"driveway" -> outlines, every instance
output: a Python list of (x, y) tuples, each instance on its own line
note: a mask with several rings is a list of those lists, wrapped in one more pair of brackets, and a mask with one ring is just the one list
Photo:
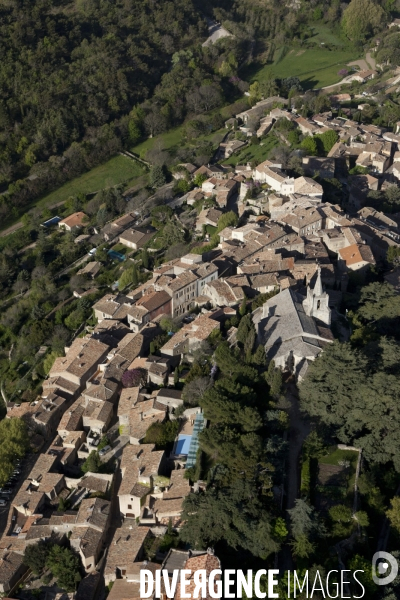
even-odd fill
[(358, 60), (347, 63), (349, 67), (350, 66), (358, 66), (361, 71), (366, 70), (370, 70), (370, 67), (366, 60), (362, 59), (358, 59)]

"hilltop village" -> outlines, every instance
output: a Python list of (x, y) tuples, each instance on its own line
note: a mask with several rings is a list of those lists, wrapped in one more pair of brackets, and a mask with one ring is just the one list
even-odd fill
[[(8, 401), (6, 419), (18, 417), (34, 432), (38, 455), (31, 468), (25, 468), (21, 485), (7, 506), (1, 540), (0, 591), (5, 594), (26, 578), (30, 571), (24, 557), (30, 547), (43, 543), (67, 545), (79, 556), (84, 574), (77, 591), (67, 597), (88, 600), (97, 597), (101, 578), (110, 590), (108, 599), (137, 598), (140, 569), (219, 569), (219, 560), (209, 548), (189, 552), (171, 547), (164, 553), (157, 542), (177, 534), (183, 524), (182, 509), (187, 496), (203, 492), (208, 482), (195, 476), (200, 436), (210, 424), (198, 400), (219, 375), (212, 354), (218, 342), (233, 350), (244, 345), (247, 353), (256, 352), (260, 365), (269, 365), (301, 384), (312, 362), (337, 338), (346, 341), (351, 333), (346, 315), (341, 312), (342, 301), (352, 277), (364, 277), (391, 253), (400, 254), (400, 214), (388, 214), (368, 205), (370, 190), (390, 194), (400, 180), (400, 134), (325, 113), (304, 119), (281, 98), (273, 96), (225, 123), (227, 129), (236, 128), (246, 135), (249, 122), (256, 120), (260, 136), (275, 127), (284, 139), (286, 123), (311, 141), (323, 135), (332, 145), (325, 157), (299, 156), (304, 175), (289, 174), (283, 160), (269, 159), (255, 165), (206, 164), (198, 168), (185, 162), (176, 172), (176, 180), (185, 175), (200, 184), (183, 196), (153, 210), (153, 223), (130, 211), (96, 232), (98, 242), (116, 242), (134, 256), (130, 265), (145, 275), (143, 282), (128, 281), (127, 286), (98, 296), (92, 304), (92, 320), (53, 362), (43, 383), (41, 397), (29, 402)], [(157, 264), (150, 257), (157, 255), (155, 217), (184, 230), (180, 215), (183, 206), (198, 208), (193, 226), (200, 240), (189, 253)], [(92, 284), (75, 292), (78, 298), (91, 298), (101, 266), (95, 247), (81, 265), (78, 275)], [(336, 201), (329, 201), (319, 178), (327, 182), (340, 180), (350, 167), (356, 171), (348, 180), (349, 201), (345, 210)], [(72, 233), (77, 244), (87, 241), (91, 234), (82, 235), (85, 213), (76, 212), (56, 225)], [(221, 143), (220, 153), (230, 157), (244, 142)], [(386, 275), (392, 285), (399, 289), (398, 269)], [(162, 430), (168, 439), (164, 448), (155, 434)], [(189, 386), (198, 381), (197, 398)]]

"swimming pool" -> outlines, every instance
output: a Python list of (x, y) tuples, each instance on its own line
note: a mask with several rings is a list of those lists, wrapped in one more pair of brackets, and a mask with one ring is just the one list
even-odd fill
[(126, 260), (126, 258), (124, 255), (113, 250), (109, 250), (107, 253), (110, 257), (117, 260), (121, 262)]
[(191, 441), (192, 437), (193, 436), (189, 435), (180, 434), (177, 441), (175, 450), (175, 454), (178, 455), (187, 455), (189, 451)]

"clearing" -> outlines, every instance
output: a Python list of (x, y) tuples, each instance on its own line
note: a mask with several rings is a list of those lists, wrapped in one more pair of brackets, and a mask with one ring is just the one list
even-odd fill
[[(131, 152), (144, 159), (148, 150), (155, 148), (171, 151), (175, 150), (184, 146), (191, 146), (190, 142), (184, 140), (183, 135), (185, 124), (148, 139), (131, 148)], [(193, 142), (197, 143), (200, 141), (211, 141), (217, 147), (227, 132), (227, 128), (222, 128), (207, 135), (198, 136)]]
[(142, 175), (147, 171), (141, 165), (134, 160), (121, 155), (114, 157), (105, 163), (94, 168), (81, 176), (66, 183), (62, 186), (36, 202), (36, 206), (46, 206), (58, 201), (64, 201), (77, 193), (82, 192), (86, 194), (95, 192), (108, 187), (127, 182), (131, 182)]
[(304, 89), (320, 88), (339, 82), (341, 77), (338, 73), (339, 70), (346, 67), (347, 63), (354, 58), (354, 51), (344, 49), (330, 50), (322, 48), (307, 49), (300, 55), (298, 48), (290, 49), (287, 54), (279, 61), (271, 65), (265, 65), (251, 75), (251, 81), (258, 80), (260, 83), (267, 75), (271, 71), (276, 78), (286, 78), (292, 76), (298, 76)]

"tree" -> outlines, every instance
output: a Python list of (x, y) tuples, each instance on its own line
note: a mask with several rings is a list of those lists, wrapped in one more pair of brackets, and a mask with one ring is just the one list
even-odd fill
[(273, 96), (277, 94), (279, 90), (277, 83), (277, 81), (274, 77), (273, 73), (270, 71), (268, 71), (260, 84), (260, 92), (263, 98), (267, 98)]
[(335, 342), (329, 345), (310, 367), (300, 387), (301, 408), (325, 427), (341, 442), (363, 448), (365, 458), (372, 463), (382, 464), (392, 461), (396, 470), (400, 472), (400, 445), (393, 433), (400, 425), (400, 408), (397, 399), (400, 376), (398, 365), (400, 361), (400, 348), (395, 340), (388, 338), (381, 338), (377, 341), (360, 349), (353, 348), (349, 343)]
[(249, 103), (252, 105), (256, 103), (261, 100), (262, 96), (260, 86), (257, 80), (250, 85), (249, 92), (249, 97), (248, 95)]
[(146, 248), (145, 247), (142, 251), (141, 256), (142, 264), (145, 269), (148, 269), (149, 267), (149, 259), (148, 252)]
[(24, 554), (23, 562), (30, 568), (34, 575), (40, 575), (45, 568), (48, 556), (52, 546), (48, 543), (41, 541), (36, 544), (28, 545), (26, 546)]
[(386, 515), (388, 518), (392, 527), (398, 532), (400, 533), (400, 497), (396, 496), (390, 500), (391, 508), (386, 511)]
[(302, 558), (307, 558), (314, 553), (316, 547), (314, 543), (308, 539), (306, 535), (302, 534), (290, 541), (293, 552), (297, 557)]
[(10, 419), (4, 419), (0, 421), (0, 488), (9, 479), (12, 473), (16, 459), (23, 457), (29, 447), (29, 438), (26, 423), (21, 419), (15, 417)]
[(266, 366), (266, 355), (264, 346), (261, 344), (259, 344), (256, 349), (256, 350), (253, 355), (252, 362), (256, 365), (262, 367)]
[(246, 315), (247, 309), (247, 299), (245, 295), (239, 308), (239, 313), (241, 317), (244, 317)]
[(355, 41), (363, 41), (381, 29), (385, 20), (385, 13), (382, 7), (372, 0), (351, 0), (343, 15), (342, 25), (347, 37)]
[(171, 219), (163, 228), (161, 235), (159, 237), (162, 243), (164, 248), (167, 248), (184, 242), (185, 238), (185, 230), (177, 219)]
[(123, 373), (121, 381), (123, 386), (126, 388), (133, 387), (137, 387), (143, 384), (146, 380), (147, 376), (147, 372), (143, 369), (139, 368), (128, 370)]
[(318, 152), (317, 145), (317, 143), (314, 137), (308, 136), (304, 138), (304, 139), (301, 143), (301, 148), (305, 151), (307, 155), (316, 156)]
[[(254, 326), (252, 320), (252, 314), (245, 314), (242, 318), (239, 324), (236, 337), (239, 342), (244, 345), (252, 331), (255, 335)], [(244, 308), (244, 314), (246, 309)], [(243, 302), (241, 308), (242, 310)], [(244, 306), (246, 307), (246, 303)], [(253, 340), (254, 343), (254, 337)]]
[(387, 261), (393, 265), (394, 266), (398, 266), (400, 263), (400, 248), (396, 246), (389, 246), (386, 257)]
[(172, 209), (170, 206), (162, 205), (160, 206), (154, 207), (151, 211), (152, 223), (153, 227), (159, 228), (159, 229), (163, 227), (166, 223), (170, 221), (174, 214)]
[(80, 560), (71, 549), (62, 547), (58, 545), (53, 545), (50, 550), (46, 560), (46, 565), (57, 580), (58, 586), (68, 592), (72, 592), (76, 590), (77, 585), (81, 579), (80, 570)]
[(237, 214), (232, 211), (230, 211), (220, 216), (218, 221), (217, 228), (217, 232), (221, 232), (224, 228), (232, 226), (236, 226), (238, 222), (238, 218)]
[(197, 377), (185, 385), (182, 394), (182, 398), (187, 405), (194, 406), (199, 406), (201, 400), (208, 389), (212, 386), (212, 382), (210, 377)]
[(82, 468), (82, 472), (85, 473), (90, 472), (94, 473), (98, 473), (100, 470), (101, 464), (101, 460), (97, 451), (93, 450), (89, 455), (85, 462), (83, 463)]
[(329, 514), (333, 521), (343, 523), (347, 523), (351, 522), (352, 518), (352, 512), (350, 508), (344, 505), (333, 505), (329, 510)]
[(322, 146), (322, 153), (327, 155), (332, 148), (336, 143), (339, 137), (336, 131), (332, 130), (328, 130), (322, 134), (317, 134), (314, 139), (316, 139), (318, 146)]
[(126, 287), (132, 284), (137, 286), (138, 282), (138, 273), (136, 263), (133, 266), (123, 271), (118, 282), (119, 289), (122, 290)]
[(273, 529), (273, 534), (274, 538), (278, 540), (279, 542), (283, 542), (287, 537), (289, 532), (288, 531), (285, 521), (282, 517), (278, 517), (275, 522)]
[(292, 534), (297, 539), (298, 539), (305, 535), (308, 539), (312, 537), (320, 537), (324, 532), (313, 507), (309, 506), (303, 499), (297, 499), (293, 508), (288, 510), (290, 521)]
[(154, 165), (151, 169), (150, 172), (149, 179), (151, 187), (156, 188), (162, 187), (166, 182), (166, 178), (163, 167), (158, 165)]
[(151, 424), (146, 433), (143, 443), (148, 444), (155, 444), (158, 450), (169, 448), (172, 448), (172, 446), (178, 433), (180, 425), (179, 420), (173, 420), (175, 421), (156, 422)]
[(184, 499), (182, 518), (184, 524), (179, 533), (180, 539), (194, 548), (198, 549), (216, 545), (219, 541), (223, 542), (233, 549), (243, 548), (255, 556), (264, 558), (279, 548), (277, 542), (273, 540), (271, 531), (270, 516), (258, 498), (254, 484), (247, 481), (238, 481), (232, 485), (212, 486), (208, 487), (207, 491), (189, 495)]

